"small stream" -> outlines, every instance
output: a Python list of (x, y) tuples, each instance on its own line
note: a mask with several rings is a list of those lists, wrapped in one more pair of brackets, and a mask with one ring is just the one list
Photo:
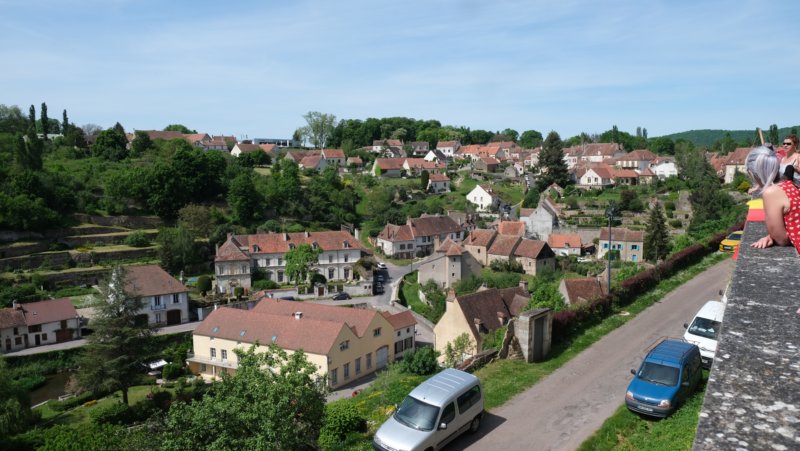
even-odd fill
[(47, 382), (43, 386), (33, 390), (30, 394), (31, 407), (50, 399), (58, 399), (58, 397), (65, 394), (65, 387), (69, 379), (73, 372), (69, 371), (65, 371), (54, 375), (47, 376)]

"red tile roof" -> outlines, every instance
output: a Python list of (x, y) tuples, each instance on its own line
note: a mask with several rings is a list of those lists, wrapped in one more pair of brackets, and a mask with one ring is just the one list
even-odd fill
[(507, 235), (498, 235), (493, 242), (487, 252), (488, 254), (510, 257), (514, 251), (514, 250), (521, 239), (519, 236)]
[(341, 149), (323, 149), (322, 154), (325, 158), (330, 159), (334, 158), (345, 159), (346, 157), (344, 151)]
[(489, 245), (497, 234), (497, 232), (493, 230), (479, 229), (474, 229), (469, 235), (465, 241), (465, 244), (475, 246), (480, 246), (485, 247)]
[(465, 251), (463, 247), (448, 237), (439, 247), (435, 252), (442, 253), (448, 256), (458, 256), (462, 255)]
[(404, 169), (403, 165), (406, 159), (404, 158), (378, 158), (374, 161), (382, 171), (391, 170), (400, 170)]
[(508, 235), (523, 236), (525, 231), (525, 226), (524, 222), (518, 221), (503, 221), (499, 223), (497, 230), (499, 234), (504, 235)]
[(413, 326), (417, 324), (417, 322), (410, 310), (406, 310), (396, 314), (392, 314), (386, 311), (381, 312), (381, 313), (393, 327), (395, 331), (396, 330)]
[[(336, 343), (337, 338), (346, 325), (341, 322), (331, 321), (309, 318), (304, 315), (299, 319), (286, 315), (276, 315), (250, 310), (223, 307), (213, 311), (194, 331), (194, 335), (206, 336), (230, 340), (245, 343), (253, 343), (257, 341), (264, 346), (273, 342), (281, 348), (291, 350), (303, 350), (308, 353), (324, 355), (328, 354)], [(293, 304), (302, 305), (294, 301)]]
[(231, 236), (218, 248), (215, 257), (215, 261), (249, 261), (249, 256), (239, 248), (242, 246), (235, 237)]
[(401, 225), (387, 224), (381, 232), (379, 233), (378, 238), (391, 242), (400, 241), (410, 241), (414, 240), (409, 224)]
[(8, 328), (24, 326), (25, 324), (25, 317), (21, 309), (8, 308), (0, 309), (0, 329), (4, 329)]
[(429, 179), (430, 182), (443, 182), (450, 181), (449, 177), (445, 174), (441, 174), (435, 173), (434, 174), (430, 174)]
[(577, 278), (575, 279), (564, 279), (563, 282), (569, 299), (565, 300), (569, 303), (573, 304), (590, 301), (603, 296), (605, 291), (603, 286), (597, 278)]
[(501, 289), (490, 289), (482, 290), (472, 294), (459, 297), (454, 301), (458, 303), (466, 319), (470, 325), (473, 335), (477, 335), (474, 325), (476, 318), (489, 331), (494, 331), (503, 325), (499, 316), (503, 316), (507, 319), (517, 316), (527, 305), (530, 299), (530, 293), (520, 287)]
[[(254, 312), (286, 317), (291, 317), (297, 312), (301, 312), (304, 320), (306, 318), (345, 324), (352, 329), (357, 336), (363, 337), (369, 327), (378, 312), (370, 309), (357, 309), (337, 306), (298, 302), (294, 301), (286, 301), (268, 298), (262, 298), (253, 309)], [(311, 329), (307, 329), (306, 334), (313, 335), (308, 333)]]
[(25, 317), (26, 326), (30, 326), (62, 321), (60, 320), (74, 319), (78, 316), (77, 312), (69, 298), (60, 298), (56, 299), (20, 304)]
[(655, 154), (650, 151), (646, 149), (638, 149), (621, 156), (617, 158), (617, 161), (652, 161), (657, 158)]
[(457, 141), (439, 141), (437, 145), (437, 148), (449, 148), (454, 147), (457, 145)]
[(310, 168), (315, 169), (319, 166), (322, 159), (323, 159), (321, 155), (310, 155), (305, 157), (300, 161), (299, 165), (305, 168)]
[(580, 249), (582, 245), (581, 239), (579, 234), (550, 234), (548, 238), (548, 243), (551, 248), (571, 248)]
[[(642, 231), (635, 231), (623, 228), (612, 228), (611, 233), (612, 241), (635, 242), (643, 242), (644, 232)], [(599, 239), (607, 241), (609, 236), (608, 228), (601, 228)]]
[(144, 297), (149, 296), (189, 292), (188, 288), (157, 265), (144, 265), (140, 266), (128, 266), (124, 268), (125, 274), (125, 292), (131, 295), (142, 296)]
[(463, 228), (454, 220), (448, 216), (442, 215), (424, 215), (419, 218), (410, 218), (408, 222), (411, 228), (411, 232), (414, 237), (423, 236), (429, 236), (463, 232)]
[(317, 232), (277, 233), (272, 232), (247, 235), (236, 235), (235, 239), (245, 247), (249, 253), (285, 253), (289, 251), (289, 244), (299, 245), (316, 243), (324, 251), (329, 251), (349, 249), (358, 249), (364, 251), (363, 245), (347, 231), (323, 231)]
[(554, 256), (552, 251), (545, 241), (537, 240), (523, 239), (519, 244), (514, 251), (515, 256), (533, 259), (552, 257)]

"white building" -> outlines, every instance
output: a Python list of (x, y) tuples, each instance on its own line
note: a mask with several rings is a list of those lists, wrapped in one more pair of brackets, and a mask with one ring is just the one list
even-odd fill
[(0, 352), (13, 352), (31, 347), (64, 342), (80, 337), (80, 319), (69, 298), (58, 299), (26, 303), (14, 303), (11, 308), (0, 309)]
[(129, 266), (124, 268), (125, 280), (125, 293), (130, 296), (136, 296), (141, 297), (143, 305), (139, 315), (143, 317), (147, 316), (148, 323), (156, 325), (169, 325), (185, 323), (189, 321), (189, 305), (188, 288), (157, 265), (145, 265), (141, 266)]

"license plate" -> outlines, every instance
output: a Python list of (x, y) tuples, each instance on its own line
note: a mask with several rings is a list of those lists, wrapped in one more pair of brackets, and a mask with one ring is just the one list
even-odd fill
[(649, 412), (653, 412), (653, 410), (652, 408), (640, 405), (639, 404), (639, 409), (645, 411)]

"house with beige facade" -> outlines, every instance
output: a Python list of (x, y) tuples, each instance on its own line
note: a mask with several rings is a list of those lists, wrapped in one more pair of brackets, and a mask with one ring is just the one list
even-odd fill
[(588, 303), (603, 296), (607, 293), (606, 285), (598, 278), (592, 277), (580, 278), (562, 279), (559, 285), (559, 292), (567, 305), (575, 305)]
[(463, 227), (450, 217), (443, 215), (430, 215), (424, 214), (418, 218), (409, 218), (404, 225), (387, 224), (377, 237), (376, 243), (386, 256), (401, 258), (413, 258), (419, 255), (428, 255), (443, 242), (449, 238), (456, 241), (461, 241), (465, 234)]
[(401, 348), (403, 353), (415, 349), (415, 319), (407, 312), (393, 315), (366, 309), (358, 309), (262, 298), (252, 310), (223, 307), (212, 312), (193, 332), (193, 354), (187, 359), (191, 372), (207, 379), (215, 379), (225, 372), (233, 374), (239, 366), (235, 349), (246, 349), (258, 342), (257, 350), (264, 351), (269, 344), (274, 344), (290, 354), (302, 350), (310, 362), (316, 366), (319, 376), (327, 376), (328, 387), (335, 389), (375, 372), (397, 358), (396, 349)]
[(598, 253), (597, 258), (602, 259), (609, 249), (619, 251), (621, 261), (641, 262), (643, 258), (644, 231), (635, 231), (624, 228), (612, 228), (609, 236), (609, 228), (601, 228), (598, 246)]
[(495, 331), (520, 314), (525, 308), (530, 300), (530, 294), (527, 288), (527, 283), (522, 281), (519, 287), (500, 289), (482, 289), (475, 293), (456, 297), (454, 290), (450, 290), (446, 299), (446, 308), (444, 314), (434, 327), (434, 348), (443, 355), (448, 344), (453, 342), (464, 333), (468, 335), (471, 346), (464, 358), (474, 355), (482, 350), (483, 342), (486, 335)]
[(358, 240), (347, 231), (322, 231), (317, 232), (277, 233), (271, 232), (246, 235), (229, 235), (226, 241), (218, 247), (215, 257), (215, 271), (218, 292), (232, 294), (235, 287), (242, 287), (249, 291), (251, 284), (251, 275), (256, 270), (263, 271), (266, 279), (282, 284), (290, 282), (285, 273), (286, 265), (285, 254), (298, 245), (307, 244), (313, 248), (321, 250), (317, 263), (310, 269), (325, 276), (327, 280), (348, 281), (356, 280), (353, 266), (360, 258), (368, 253)]
[(475, 260), (485, 266), (489, 265), (494, 261), (501, 261), (505, 262), (512, 261), (521, 263), (526, 274), (535, 275), (545, 268), (555, 269), (555, 254), (546, 242), (539, 240), (532, 240), (523, 238), (518, 235), (503, 235), (494, 230), (477, 229), (472, 231), (462, 244), (465, 250), (471, 254)]
[(173, 277), (158, 265), (143, 265), (124, 267), (125, 281), (124, 293), (129, 296), (141, 297), (142, 307), (138, 316), (146, 317), (149, 324), (159, 326), (185, 323), (189, 321), (189, 290), (184, 284)]
[(431, 279), (441, 288), (449, 288), (466, 277), (479, 275), (484, 266), (459, 243), (448, 238), (439, 246), (433, 254), (415, 265), (418, 272), (417, 277), (419, 283), (424, 284)]
[(60, 343), (79, 338), (81, 334), (81, 325), (80, 318), (69, 297), (56, 299), (26, 303), (13, 302), (12, 307), (0, 309), (0, 353), (13, 352), (32, 347), (51, 344)]

